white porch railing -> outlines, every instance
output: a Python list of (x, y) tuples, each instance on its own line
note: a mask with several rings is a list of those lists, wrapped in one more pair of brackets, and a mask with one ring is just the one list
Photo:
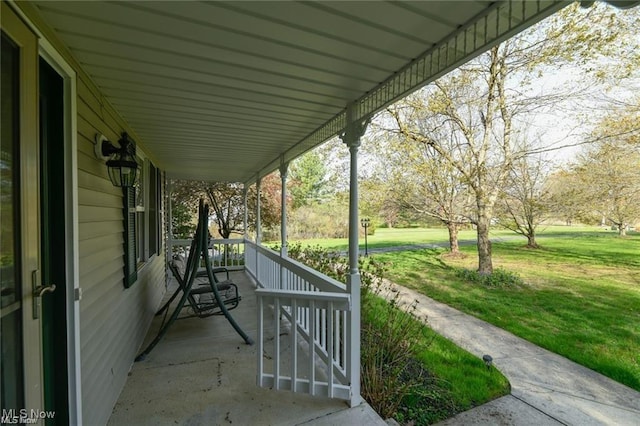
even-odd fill
[(258, 386), (308, 393), (315, 395), (351, 400), (352, 394), (349, 358), (351, 351), (348, 328), (351, 323), (351, 301), (345, 285), (289, 258), (283, 258), (277, 253), (247, 240), (245, 244), (245, 268), (261, 288), (256, 290), (258, 323), (257, 349), (258, 357)]
[[(212, 239), (209, 244), (210, 256), (213, 268), (220, 267), (224, 267), (230, 270), (240, 270), (244, 269), (245, 261), (245, 248), (244, 239)], [(187, 257), (191, 243), (191, 239), (177, 239), (169, 241), (172, 254), (182, 254)]]

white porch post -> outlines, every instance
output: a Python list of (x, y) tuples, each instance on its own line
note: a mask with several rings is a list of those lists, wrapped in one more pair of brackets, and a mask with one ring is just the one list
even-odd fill
[(167, 224), (165, 228), (167, 231), (165, 253), (165, 287), (168, 287), (172, 275), (168, 265), (170, 260), (172, 260), (173, 252), (173, 229), (171, 193), (172, 191), (172, 180), (165, 175), (165, 195), (166, 205), (165, 207)]
[(287, 193), (286, 184), (288, 173), (288, 169), (289, 163), (285, 163), (283, 162), (280, 167), (281, 187), (281, 256), (283, 257), (287, 255), (287, 216), (286, 199)]
[(350, 376), (351, 394), (350, 405), (355, 406), (361, 403), (360, 386), (360, 327), (361, 302), (360, 291), (361, 279), (358, 265), (359, 245), (358, 190), (358, 151), (360, 144), (360, 139), (366, 129), (369, 120), (354, 121), (354, 103), (347, 106), (345, 132), (340, 136), (343, 141), (350, 149), (350, 187), (349, 210), (349, 275), (347, 281), (347, 287), (351, 300), (350, 323), (348, 329), (348, 340), (351, 344), (350, 356), (348, 360), (348, 369)]
[(260, 254), (257, 247), (261, 244), (261, 223), (260, 218), (261, 214), (260, 209), (260, 202), (261, 180), (258, 175), (256, 182), (256, 220), (255, 224), (256, 228), (256, 238), (255, 242), (256, 246), (255, 265), (255, 277), (258, 287), (260, 287), (260, 273), (259, 269), (260, 261)]
[[(280, 257), (287, 257), (287, 220), (286, 197), (287, 192), (286, 185), (289, 163), (283, 161), (279, 169), (281, 180), (281, 242)], [(282, 263), (280, 266), (280, 289), (287, 289), (286, 276), (286, 269)]]
[(260, 195), (261, 191), (261, 178), (258, 178), (256, 182), (256, 244), (259, 245), (261, 244), (262, 235), (261, 226), (261, 199)]
[(244, 239), (248, 239), (248, 188), (246, 184), (246, 182), (243, 187), (243, 206), (244, 212), (243, 221)]

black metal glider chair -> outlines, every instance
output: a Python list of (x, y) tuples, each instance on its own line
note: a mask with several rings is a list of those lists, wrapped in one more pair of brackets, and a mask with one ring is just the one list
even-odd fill
[[(186, 315), (181, 315), (177, 319), (196, 317), (204, 318), (213, 315), (222, 315), (223, 313), (210, 286), (206, 269), (197, 269), (194, 284), (187, 297), (187, 302), (183, 308), (189, 310), (190, 314)], [(230, 280), (228, 269), (224, 268), (213, 268), (212, 270), (216, 288), (228, 310), (232, 310), (238, 306), (241, 299), (238, 290), (237, 285)], [(179, 294), (185, 290), (187, 283), (185, 280), (187, 269), (186, 261), (182, 255), (175, 255), (169, 263), (169, 268), (178, 285), (178, 287), (167, 302), (155, 313), (158, 315), (168, 311), (171, 304)], [(216, 274), (226, 274), (225, 278), (221, 280)]]
[[(201, 316), (208, 316), (217, 311), (225, 316), (227, 320), (247, 344), (253, 344), (253, 340), (241, 329), (229, 312), (228, 304), (235, 308), (239, 302), (239, 297), (236, 286), (228, 280), (220, 282), (216, 277), (212, 267), (208, 249), (207, 238), (208, 207), (201, 198), (199, 206), (199, 220), (186, 263), (184, 274), (180, 275), (179, 288), (158, 312), (168, 311), (172, 301), (181, 293), (180, 299), (168, 319), (164, 321), (157, 335), (144, 351), (136, 357), (136, 361), (144, 360), (165, 334), (179, 316), (186, 303), (194, 310), (194, 315)], [(230, 291), (235, 291), (235, 300), (232, 292), (227, 302), (220, 293)], [(205, 277), (205, 282), (194, 289), (194, 283)], [(205, 266), (204, 270), (199, 269), (200, 258)], [(225, 271), (220, 271), (216, 268), (217, 273)]]

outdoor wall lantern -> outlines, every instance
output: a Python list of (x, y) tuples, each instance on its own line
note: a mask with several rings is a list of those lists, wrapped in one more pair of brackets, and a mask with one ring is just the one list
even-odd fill
[(137, 176), (138, 165), (135, 159), (135, 144), (129, 138), (127, 133), (123, 132), (119, 141), (118, 140), (119, 147), (114, 146), (105, 136), (100, 134), (96, 135), (95, 154), (99, 160), (106, 161), (109, 177), (112, 184), (117, 187), (133, 187), (135, 183)]

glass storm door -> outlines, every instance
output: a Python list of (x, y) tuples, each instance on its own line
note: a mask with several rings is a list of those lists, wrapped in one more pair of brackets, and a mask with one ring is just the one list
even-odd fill
[(27, 409), (22, 415), (32, 419), (32, 414), (44, 411), (41, 316), (39, 304), (41, 299), (33, 296), (43, 291), (41, 279), (40, 214), (38, 122), (38, 54), (36, 37), (6, 3), (1, 2), (1, 113), (0, 174), (1, 180), (0, 267), (1, 303), (0, 317), (2, 354), (1, 365), (1, 400), (3, 421), (13, 422), (21, 416), (20, 409)]

